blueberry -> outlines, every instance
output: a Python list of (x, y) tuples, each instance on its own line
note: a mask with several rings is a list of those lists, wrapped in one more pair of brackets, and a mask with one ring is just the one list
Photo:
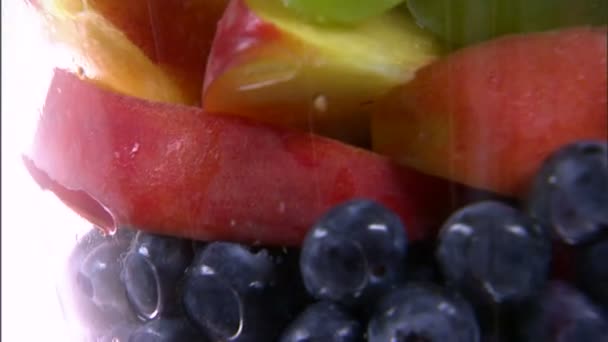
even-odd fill
[(119, 244), (126, 249), (135, 235), (135, 231), (126, 228), (118, 229), (114, 235), (105, 234), (101, 228), (94, 227), (87, 233), (79, 238), (68, 259), (67, 268), (68, 276), (76, 277), (82, 263), (82, 262), (91, 251), (103, 243)]
[(161, 311), (163, 306), (162, 299), (161, 280), (156, 267), (144, 256), (138, 253), (128, 253), (125, 259), (123, 277), (128, 298), (135, 311), (143, 320), (155, 319)]
[(190, 324), (190, 322), (183, 318), (166, 318), (162, 319), (153, 320), (141, 326), (132, 333), (128, 342), (200, 342), (205, 342), (209, 341), (203, 334)]
[(311, 305), (296, 318), (287, 328), (283, 333), (279, 341), (282, 342), (363, 342), (363, 329), (359, 322), (335, 304), (323, 301)]
[(554, 231), (555, 235), (568, 244), (577, 244), (587, 242), (602, 234), (608, 233), (608, 142), (580, 141), (565, 146), (554, 153), (545, 161), (535, 177), (528, 199), (527, 207), (530, 215)]
[[(116, 295), (118, 301), (111, 304), (100, 305), (100, 294), (93, 296), (94, 287), (107, 287), (114, 288), (121, 287), (114, 283), (113, 273), (121, 266), (117, 261), (126, 250), (134, 234), (132, 230), (120, 229), (113, 235), (104, 234), (101, 229), (94, 228), (86, 234), (79, 238), (67, 261), (64, 275), (59, 280), (57, 289), (64, 311), (65, 318), (70, 324), (81, 325), (93, 335), (106, 331), (118, 322), (133, 320), (135, 316), (124, 305), (124, 292), (122, 288)], [(93, 258), (109, 259), (110, 266), (105, 274), (101, 274), (99, 268), (91, 269), (94, 265)], [(106, 247), (96, 250), (100, 245), (116, 247)], [(88, 260), (88, 265), (83, 265), (84, 260)], [(114, 255), (108, 255), (108, 251)]]
[(479, 328), (471, 306), (463, 299), (455, 294), (429, 284), (414, 283), (395, 289), (382, 298), (378, 305), (377, 310), (370, 320), (368, 326), (367, 334), (369, 342), (406, 341), (443, 342), (476, 342), (480, 340)]
[(186, 314), (195, 324), (214, 340), (247, 341), (273, 341), (280, 331), (273, 313), (273, 294), (276, 278), (274, 264), (267, 251), (263, 249), (255, 253), (242, 245), (224, 242), (213, 242), (198, 252), (187, 273), (183, 291), (183, 301)]
[(585, 248), (578, 264), (579, 279), (584, 290), (596, 301), (608, 310), (608, 240), (602, 240)]
[(518, 331), (521, 341), (525, 342), (548, 341), (570, 342), (587, 341), (608, 341), (608, 322), (599, 310), (581, 293), (574, 288), (564, 283), (555, 281), (550, 284), (543, 295), (533, 305), (522, 310), (521, 321)]
[(141, 319), (146, 320), (153, 319), (162, 314), (174, 314), (179, 312), (177, 293), (178, 285), (192, 257), (191, 242), (182, 239), (139, 232), (134, 239), (124, 262), (124, 271), (122, 275), (128, 298), (135, 311)]
[(475, 300), (479, 303), (512, 303), (527, 299), (536, 294), (545, 283), (549, 270), (551, 254), (550, 238), (546, 232), (523, 213), (500, 202), (484, 201), (464, 207), (453, 214), (445, 223), (440, 231), (437, 258), (447, 282), (465, 293), (470, 300)]
[(122, 268), (123, 255), (128, 244), (111, 241), (102, 242), (89, 252), (82, 261), (74, 279), (73, 290), (72, 294), (76, 303), (78, 313), (92, 331), (100, 331), (106, 329), (110, 326), (123, 321), (132, 321), (135, 317), (126, 297), (124, 287), (120, 279)]
[(300, 268), (304, 284), (311, 295), (317, 299), (333, 301), (351, 307), (357, 306), (368, 307), (384, 292), (400, 283), (404, 280), (404, 268), (406, 256), (406, 237), (404, 225), (396, 214), (376, 202), (360, 199), (356, 199), (341, 204), (328, 211), (310, 230), (303, 243), (300, 260)]

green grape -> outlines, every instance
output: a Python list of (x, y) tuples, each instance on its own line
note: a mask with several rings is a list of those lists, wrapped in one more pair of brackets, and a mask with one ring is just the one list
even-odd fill
[(407, 0), (407, 6), (419, 24), (437, 34), (452, 47), (458, 47), (489, 39), (504, 34), (542, 31), (561, 27), (590, 24), (591, 25), (604, 24), (608, 23), (608, 0)]
[(355, 23), (376, 15), (378, 15), (396, 6), (405, 0), (282, 0), (285, 6), (305, 16), (321, 22)]

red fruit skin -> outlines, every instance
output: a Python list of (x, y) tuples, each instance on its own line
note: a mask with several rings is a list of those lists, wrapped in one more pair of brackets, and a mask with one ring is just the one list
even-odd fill
[(431, 237), (454, 207), (451, 194), (461, 188), (444, 181), (397, 165), (376, 154), (328, 139), (228, 116), (203, 113), (200, 108), (152, 102), (112, 93), (80, 79), (66, 71), (56, 70), (40, 119), (31, 152), (23, 158), (34, 179), (44, 188), (52, 191), (69, 206), (93, 223), (106, 228), (129, 226), (153, 232), (202, 240), (225, 240), (274, 245), (299, 245), (311, 225), (329, 208), (347, 199), (364, 197), (376, 200), (395, 210), (404, 220), (409, 238), (415, 240)]
[(221, 76), (231, 65), (240, 62), (239, 56), (241, 56), (244, 49), (251, 49), (273, 41), (280, 40), (282, 33), (271, 23), (263, 20), (250, 10), (244, 0), (239, 0), (229, 2), (225, 11), (225, 15), (219, 20), (213, 43), (207, 61), (203, 91), (204, 95), (210, 83)]
[(426, 172), (475, 187), (509, 195), (522, 196), (526, 194), (531, 179), (546, 157), (561, 146), (576, 140), (589, 139), (608, 140), (607, 74), (607, 27), (596, 28), (582, 27), (549, 32), (508, 36), (462, 49), (419, 70), (414, 80), (394, 91), (381, 101), (372, 119), (373, 141), (374, 150), (392, 157), (405, 164)]
[[(229, 0), (88, 0), (81, 5), (101, 15), (119, 30), (153, 62), (162, 68), (173, 80), (177, 82), (186, 94), (188, 99), (199, 99), (202, 89), (207, 61), (211, 48), (218, 22), (227, 7)], [(40, 0), (22, 0), (42, 14), (47, 14)], [(59, 4), (75, 6), (79, 2), (75, 0)], [(46, 30), (53, 30), (51, 26)]]
[(206, 64), (216, 30), (217, 24), (228, 4), (228, 0), (88, 0), (89, 4), (119, 29), (154, 62), (160, 65), (172, 75), (188, 92), (189, 98), (199, 98), (202, 90)]

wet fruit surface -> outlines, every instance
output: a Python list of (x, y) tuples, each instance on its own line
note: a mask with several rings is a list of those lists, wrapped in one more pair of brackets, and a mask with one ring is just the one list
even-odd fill
[(528, 299), (540, 292), (548, 275), (551, 252), (549, 234), (522, 212), (499, 202), (486, 201), (470, 205), (454, 213), (445, 223), (439, 236), (439, 243), (437, 257), (444, 275), (449, 283), (453, 284), (474, 300), (489, 301), (497, 304)]
[[(36, 182), (97, 227), (77, 242), (58, 288), (66, 319), (84, 329), (85, 342), (435, 342), (608, 342), (607, 274), (608, 232), (608, 147), (606, 139), (606, 27), (593, 27), (606, 5), (595, 0), (532, 1), (472, 0), (385, 1), (248, 0), (130, 1), (30, 0), (45, 17), (49, 32), (74, 52), (77, 71), (56, 70), (37, 124), (33, 145), (22, 160)], [(557, 30), (511, 35), (455, 50), (451, 49), (512, 32), (543, 31), (549, 27)], [(21, 268), (39, 277), (38, 262)]]
[(603, 234), (608, 234), (608, 143), (600, 141), (585, 141), (566, 145), (550, 156), (542, 166), (534, 181), (528, 200), (528, 210), (531, 216), (535, 217), (548, 229), (552, 230), (557, 237), (568, 244), (577, 244), (587, 242)]
[(480, 340), (478, 326), (471, 306), (461, 298), (449, 294), (431, 285), (411, 284), (405, 287), (395, 290), (386, 295), (379, 303), (376, 313), (371, 319), (368, 326), (368, 341), (372, 342), (395, 341), (425, 341), (476, 342)]
[(370, 306), (382, 293), (404, 281), (404, 271), (407, 239), (404, 225), (396, 214), (379, 204), (368, 200), (352, 200), (332, 209), (314, 225), (303, 243), (300, 264), (303, 281), (310, 294), (319, 299), (332, 300), (350, 306), (357, 304)]
[(304, 310), (285, 330), (279, 340), (281, 342), (301, 342), (305, 341), (318, 342), (324, 341), (329, 342), (359, 342), (364, 341), (363, 336), (363, 328), (359, 322), (336, 304), (322, 301), (311, 305)]
[[(408, 244), (404, 222), (389, 209), (367, 198), (346, 201), (329, 210), (313, 224), (301, 248), (283, 248), (247, 245), (224, 241), (201, 242), (121, 229), (111, 238), (94, 231), (84, 237), (75, 250), (71, 268), (76, 288), (94, 314), (84, 318), (96, 342), (123, 338), (127, 341), (208, 341), (287, 342), (482, 341), (600, 341), (607, 336), (604, 259), (606, 239), (577, 246), (575, 263), (578, 288), (553, 278), (560, 275), (551, 271), (551, 234), (514, 202), (506, 203), (495, 199), (481, 201), (462, 207), (446, 220), (436, 240), (419, 241)], [(565, 256), (558, 255), (552, 262), (561, 262)]]
[(244, 246), (230, 243), (216, 242), (210, 244), (197, 254), (189, 270), (185, 280), (183, 299), (183, 304), (190, 319), (209, 336), (218, 340), (243, 341), (256, 341), (271, 340), (276, 337), (277, 331), (272, 325), (277, 323), (274, 319), (272, 306), (265, 306), (264, 303), (272, 303), (276, 274), (275, 266), (267, 251), (263, 250), (252, 252)]
[(603, 341), (608, 340), (608, 322), (600, 309), (590, 302), (586, 296), (571, 286), (560, 282), (553, 282), (548, 287), (545, 292), (532, 307), (525, 319), (520, 331), (523, 341)]

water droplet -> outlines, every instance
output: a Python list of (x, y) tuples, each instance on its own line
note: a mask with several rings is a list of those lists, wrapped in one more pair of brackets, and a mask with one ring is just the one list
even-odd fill
[(114, 225), (115, 226), (107, 227), (102, 228), (103, 231), (110, 237), (114, 236), (115, 235), (117, 231), (117, 227)]
[(280, 213), (284, 213), (286, 209), (286, 206), (284, 202), (282, 201), (281, 201), (278, 206), (278, 210)]
[(321, 94), (316, 96), (315, 96), (313, 100), (313, 105), (316, 111), (321, 112), (323, 113), (327, 111), (328, 107), (328, 103), (327, 98), (325, 95)]
[(230, 220), (230, 225), (231, 227), (235, 227), (236, 225), (236, 221), (233, 219)]
[(86, 77), (86, 74), (84, 68), (82, 66), (78, 66), (76, 70), (76, 75), (80, 78), (82, 79)]
[(140, 145), (139, 143), (135, 143), (131, 149), (130, 154), (131, 158), (133, 158), (135, 154), (139, 151)]

